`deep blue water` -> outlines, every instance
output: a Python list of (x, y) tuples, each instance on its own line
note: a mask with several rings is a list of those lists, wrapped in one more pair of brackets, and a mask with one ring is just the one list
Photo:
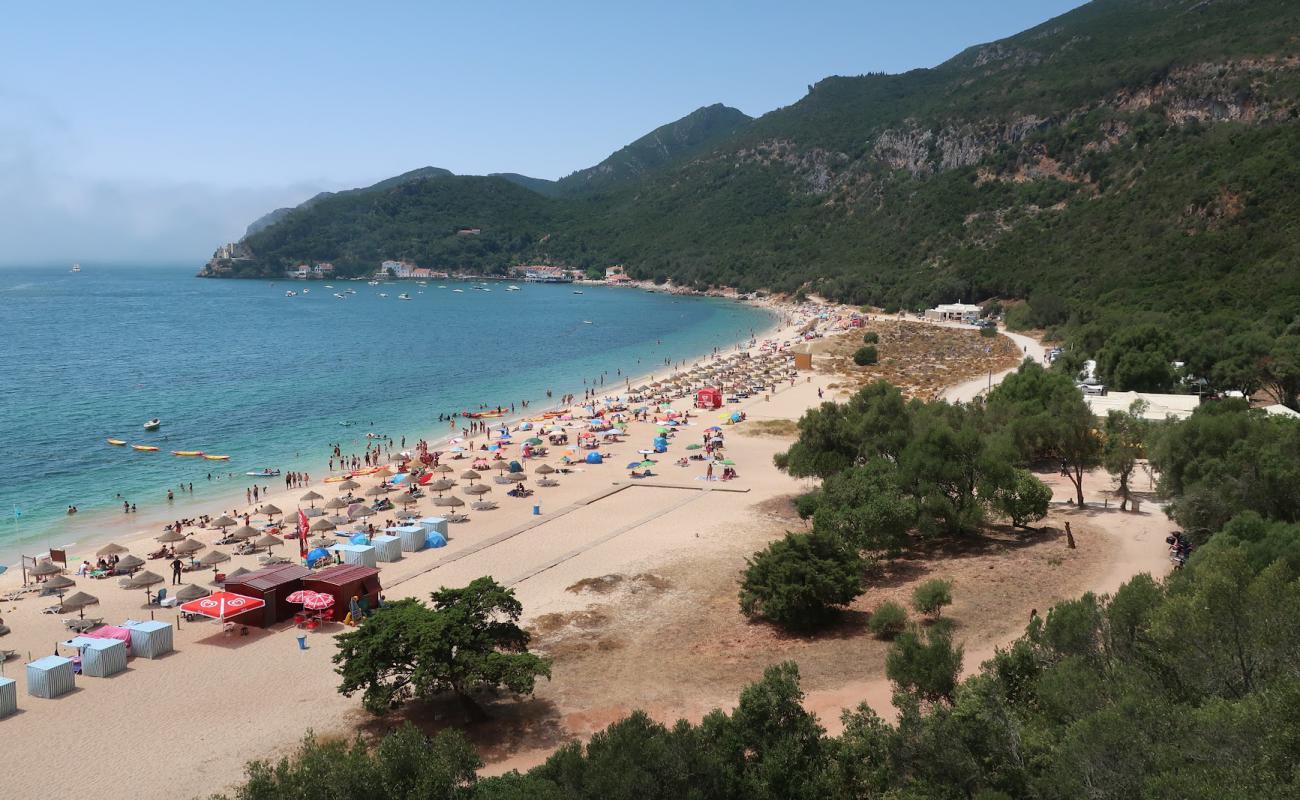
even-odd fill
[[(617, 386), (616, 369), (642, 375), (668, 359), (683, 360), (766, 329), (773, 320), (763, 311), (727, 301), (587, 286), (521, 284), (517, 293), (496, 282), (487, 293), (455, 281), (368, 286), (365, 282), (315, 282), (206, 280), (193, 278), (193, 268), (85, 267), (81, 273), (49, 268), (0, 268), (0, 479), (0, 551), (6, 564), (16, 551), (83, 538), (98, 514), (120, 509), (119, 494), (155, 516), (166, 509), (166, 488), (191, 481), (199, 500), (248, 484), (242, 473), (265, 466), (322, 473), (329, 442), (341, 441), (345, 451), (368, 430), (409, 438), (445, 432), (438, 413), (530, 399), (536, 408), (546, 405), (545, 390), (580, 392), (607, 371), (606, 383)], [(173, 457), (174, 448), (231, 455), (225, 463)], [(106, 436), (160, 447), (155, 454), (106, 445)], [(158, 433), (145, 433), (141, 423), (156, 416), (165, 422)], [(332, 295), (347, 286), (358, 292), (342, 301)], [(64, 513), (71, 503), (83, 512), (71, 518)], [(412, 301), (396, 300), (402, 290), (412, 293)], [(311, 292), (288, 299), (286, 289)]]

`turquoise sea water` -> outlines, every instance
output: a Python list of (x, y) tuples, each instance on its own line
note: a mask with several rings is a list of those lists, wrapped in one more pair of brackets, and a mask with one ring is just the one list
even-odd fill
[[(193, 482), (195, 499), (213, 498), (252, 483), (242, 473), (268, 466), (322, 473), (329, 443), (341, 441), (345, 452), (360, 452), (366, 430), (414, 438), (447, 431), (437, 414), (529, 399), (537, 409), (546, 405), (545, 390), (580, 392), (604, 373), (607, 386), (623, 385), (615, 370), (638, 375), (655, 370), (666, 359), (683, 360), (761, 332), (775, 322), (767, 312), (732, 302), (602, 287), (522, 284), (516, 293), (495, 282), (488, 293), (456, 281), (369, 286), (364, 282), (318, 282), (201, 280), (193, 277), (193, 268), (85, 267), (81, 273), (49, 268), (0, 268), (0, 467), (0, 563), (12, 563), (16, 554), (89, 537), (96, 521), (121, 512), (121, 496), (137, 504), (141, 520), (167, 513), (167, 487)], [(173, 457), (170, 450), (200, 450), (232, 456), (228, 463)], [(107, 436), (161, 448), (145, 454), (105, 443)], [(165, 422), (157, 433), (143, 432), (142, 423), (157, 416)], [(358, 291), (343, 301), (332, 296), (347, 287)], [(401, 291), (411, 292), (411, 302), (396, 299)], [(285, 291), (311, 291), (289, 299)], [(71, 503), (82, 513), (65, 515)]]

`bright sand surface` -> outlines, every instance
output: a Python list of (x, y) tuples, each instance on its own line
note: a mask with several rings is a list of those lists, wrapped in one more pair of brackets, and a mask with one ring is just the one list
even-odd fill
[[(347, 734), (364, 718), (358, 699), (339, 696), (330, 658), (335, 649), (327, 632), (308, 635), (309, 649), (300, 651), (290, 623), (243, 637), (224, 635), (215, 622), (180, 623), (174, 610), (154, 611), (156, 619), (177, 623), (176, 652), (158, 660), (132, 658), (126, 672), (107, 679), (78, 676), (76, 691), (52, 701), (28, 697), (22, 672), (25, 660), (51, 654), (55, 642), (69, 638), (59, 616), (38, 613), (51, 599), (29, 597), (0, 609), (13, 633), (0, 640), (0, 647), (18, 650), (20, 657), (5, 664), (5, 675), (18, 679), (20, 713), (2, 721), (7, 769), (0, 785), (2, 797), (162, 798), (204, 796), (240, 781), (246, 761), (289, 753), (309, 728), (320, 734)], [(512, 499), (494, 484), (495, 512), (471, 512), (468, 523), (451, 526), (448, 547), (416, 553), (380, 568), (386, 597), (424, 596), (441, 586), (456, 586), (487, 573), (514, 587), (527, 612), (525, 623), (543, 614), (576, 610), (586, 603), (565, 588), (586, 577), (645, 571), (702, 550), (727, 547), (725, 532), (757, 503), (806, 489), (810, 484), (776, 471), (770, 456), (786, 444), (770, 437), (728, 436), (726, 452), (738, 464), (739, 481), (705, 483), (698, 461), (683, 469), (673, 463), (720, 415), (714, 412), (693, 420), (656, 465), (657, 479), (631, 481), (624, 466), (653, 438), (653, 423), (628, 423), (626, 441), (608, 448), (614, 455), (601, 466), (580, 465), (554, 488), (537, 488), (533, 498)], [(787, 382), (768, 400), (761, 395), (725, 409), (746, 411), (750, 419), (794, 419), (818, 401), (816, 384), (800, 376), (793, 387)], [(77, 579), (77, 588), (101, 598), (87, 613), (112, 623), (149, 617), (142, 592), (119, 589), (115, 580)], [(1138, 571), (1162, 572), (1163, 544), (1128, 541), (1098, 589), (1108, 590)], [(864, 698), (876, 703), (882, 683), (872, 682), (833, 693), (810, 694), (809, 703), (828, 722)], [(116, 539), (140, 556), (156, 548), (157, 530)], [(268, 501), (291, 511), (306, 490), (273, 491)], [(967, 665), (972, 663), (999, 642), (969, 642)], [(647, 706), (672, 707), (672, 688), (665, 687), (665, 697), (644, 697)], [(256, 556), (241, 556), (221, 566), (257, 568)], [(13, 571), (0, 577), (0, 592), (17, 587), (20, 577)], [(544, 754), (521, 752), (510, 766), (528, 766)], [(329, 498), (337, 491), (318, 480), (313, 488)], [(170, 572), (159, 559), (146, 567), (162, 575)], [(416, 510), (433, 514), (436, 510), (426, 498)], [(187, 579), (211, 580), (211, 573), (186, 573)], [(774, 338), (792, 339), (794, 328), (784, 328)], [(210, 544), (216, 533), (203, 531), (198, 538)], [(363, 488), (377, 480), (362, 477)]]

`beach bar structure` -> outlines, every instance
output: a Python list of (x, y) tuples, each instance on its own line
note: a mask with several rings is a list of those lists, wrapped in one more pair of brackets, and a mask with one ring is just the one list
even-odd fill
[(130, 649), (133, 655), (149, 659), (155, 659), (173, 651), (173, 626), (169, 623), (158, 621), (140, 621), (130, 620), (122, 625), (130, 632)]
[(16, 681), (12, 679), (0, 677), (0, 719), (17, 712), (17, 688)]
[(127, 643), (119, 639), (78, 636), (66, 642), (68, 646), (77, 648), (80, 652), (82, 674), (91, 677), (108, 677), (124, 671), (127, 665)]
[(712, 409), (722, 408), (723, 400), (721, 390), (716, 387), (706, 387), (701, 389), (697, 392), (695, 404), (697, 408)]
[(304, 588), (303, 579), (313, 573), (310, 569), (297, 564), (278, 564), (241, 575), (226, 582), (225, 591), (264, 600), (265, 606), (230, 617), (231, 622), (265, 628), (292, 618), (301, 608), (301, 604), (287, 602), (287, 597), (294, 592)]
[(352, 598), (365, 599), (369, 607), (373, 609), (377, 607), (381, 587), (378, 569), (372, 566), (352, 565), (346, 564), (334, 566), (319, 570), (303, 580), (303, 589), (334, 596), (335, 619), (342, 619), (347, 612)]
[(35, 697), (52, 699), (72, 691), (74, 687), (74, 672), (72, 659), (51, 655), (29, 662), (26, 667), (28, 694)]
[(417, 524), (423, 527), (426, 532), (435, 532), (440, 533), (446, 540), (448, 532), (448, 518), (439, 516), (433, 516), (420, 519)]
[(401, 548), (402, 552), (416, 552), (423, 549), (426, 537), (426, 529), (420, 525), (408, 525), (388, 528), (387, 531), (400, 539)]
[(373, 545), (340, 543), (331, 546), (340, 556), (345, 565), (357, 565), (375, 568), (378, 562), (376, 549)]
[(382, 535), (371, 538), (371, 545), (375, 551), (377, 562), (392, 562), (399, 561), (402, 557), (402, 541), (400, 537), (391, 535)]

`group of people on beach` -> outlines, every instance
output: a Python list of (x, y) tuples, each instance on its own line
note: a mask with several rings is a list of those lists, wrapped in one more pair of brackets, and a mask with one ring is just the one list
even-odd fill
[(290, 489), (303, 487), (310, 484), (310, 474), (290, 471), (285, 474), (285, 488)]

